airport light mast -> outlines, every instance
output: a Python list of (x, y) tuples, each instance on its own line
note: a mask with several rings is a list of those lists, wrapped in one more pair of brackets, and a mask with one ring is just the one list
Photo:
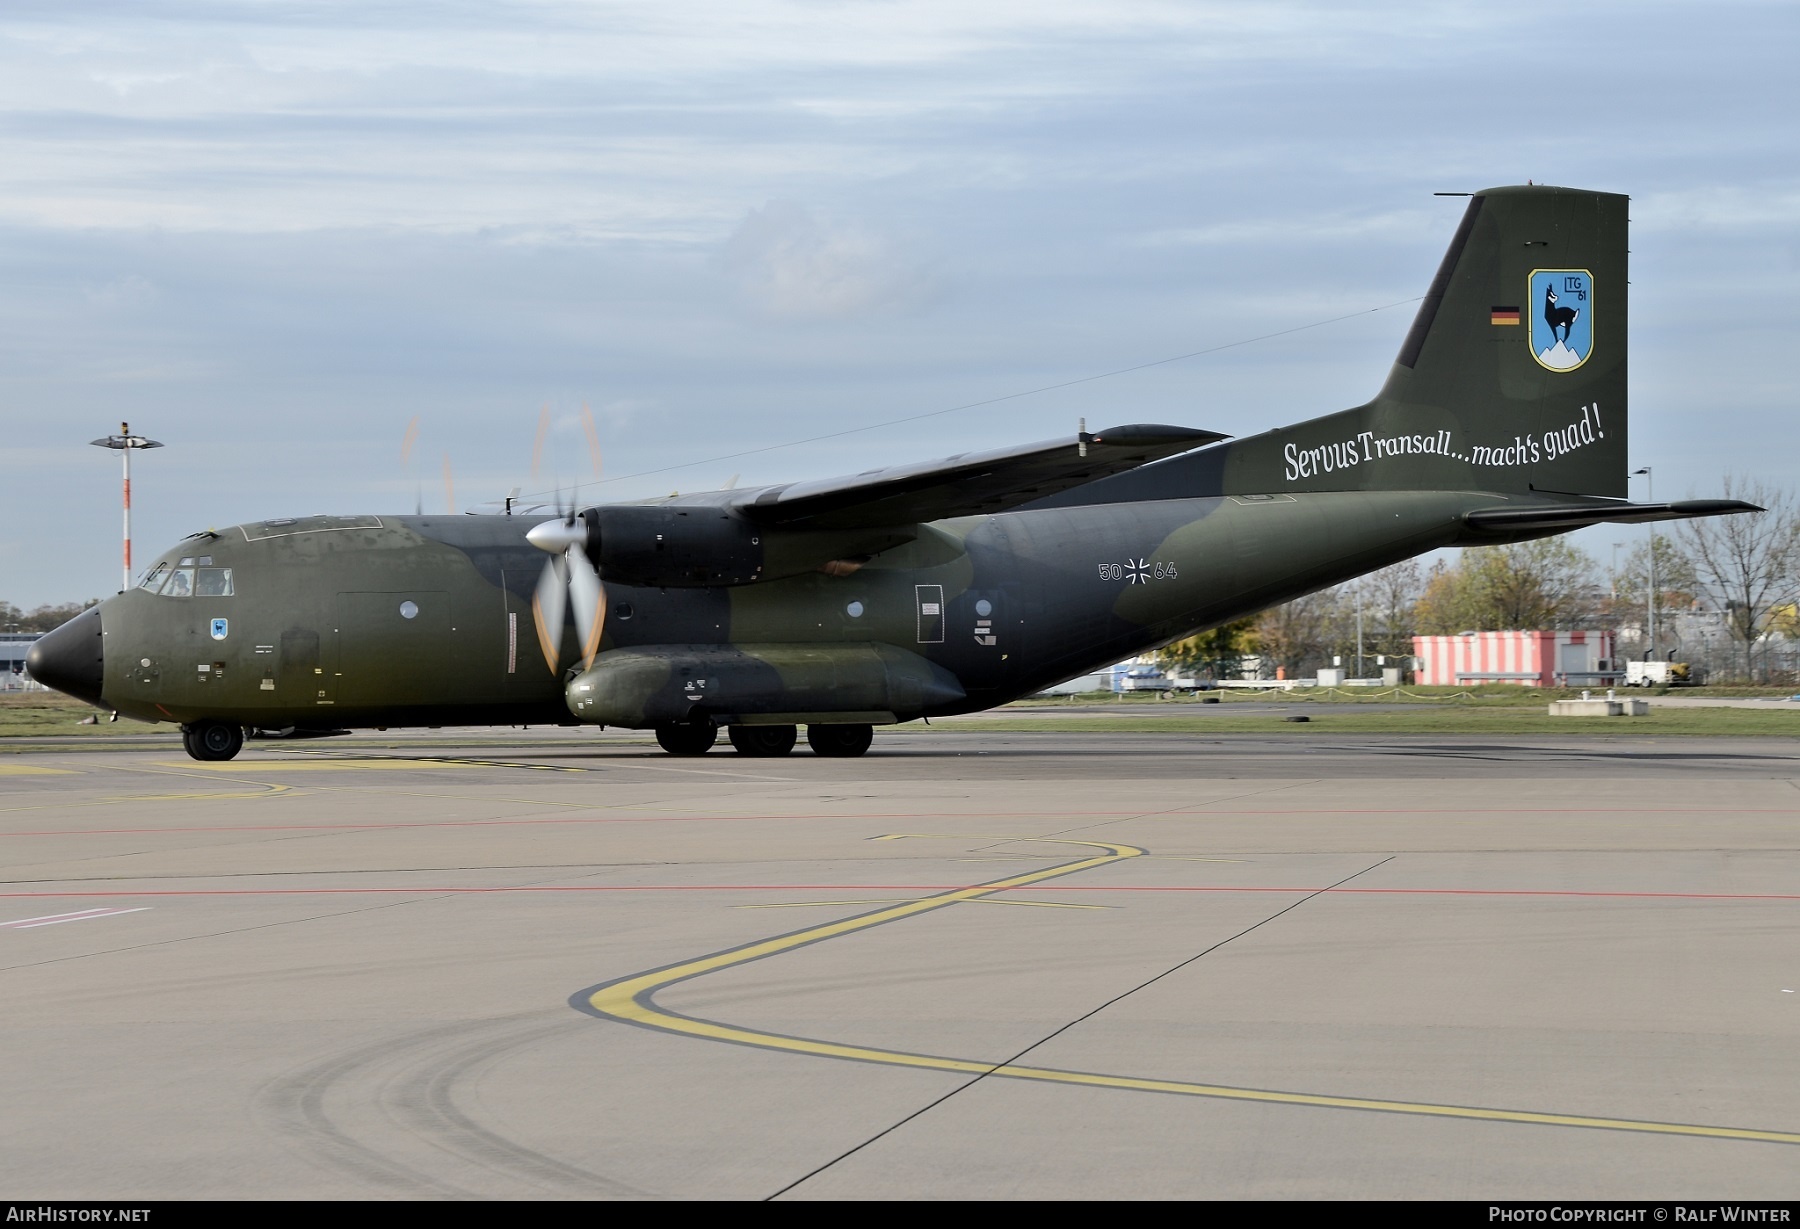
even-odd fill
[(123, 466), (123, 544), (121, 593), (131, 586), (131, 493), (130, 458), (133, 450), (163, 447), (160, 442), (131, 434), (128, 422), (122, 422), (119, 434), (91, 441), (92, 445), (121, 451)]
[[(1646, 627), (1647, 649), (1646, 660), (1654, 660), (1657, 647), (1657, 635), (1656, 616), (1657, 611), (1656, 586), (1656, 533), (1653, 521), (1647, 525), (1649, 536), (1648, 584)], [(1642, 476), (1646, 478), (1646, 502), (1653, 502), (1653, 467), (1646, 466), (1632, 472), (1631, 477)]]

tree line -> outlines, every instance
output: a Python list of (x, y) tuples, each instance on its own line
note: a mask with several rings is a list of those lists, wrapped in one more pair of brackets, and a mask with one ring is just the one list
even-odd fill
[(1695, 664), (1715, 681), (1800, 683), (1800, 509), (1787, 489), (1728, 475), (1723, 494), (1762, 506), (1764, 513), (1660, 523), (1630, 546), (1621, 541), (1605, 565), (1561, 536), (1517, 544), (1463, 549), (1452, 562), (1407, 561), (1168, 646), (1161, 655), (1167, 665), (1216, 677), (1233, 677), (1253, 658), (1268, 678), (1280, 667), (1288, 677), (1308, 677), (1337, 660), (1354, 672), (1360, 645), (1364, 676), (1375, 676), (1378, 656), (1395, 665), (1411, 660), (1413, 636), (1511, 630), (1611, 630), (1619, 657), (1642, 657), (1654, 653)]
[(100, 602), (95, 598), (82, 603), (55, 605), (41, 605), (29, 611), (25, 611), (9, 602), (0, 601), (0, 631), (38, 633), (50, 631)]

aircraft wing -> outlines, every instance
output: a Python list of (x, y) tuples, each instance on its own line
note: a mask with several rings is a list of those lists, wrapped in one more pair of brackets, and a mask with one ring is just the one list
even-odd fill
[(1539, 530), (1552, 531), (1571, 529), (1599, 523), (1640, 523), (1764, 511), (1761, 507), (1743, 501), (1713, 499), (1649, 504), (1585, 505), (1483, 509), (1468, 513), (1463, 520), (1472, 530), (1505, 533)]
[(878, 469), (847, 477), (798, 483), (747, 493), (733, 506), (747, 518), (766, 524), (825, 529), (852, 529), (920, 523), (951, 517), (1002, 512), (1048, 495), (1227, 438), (1219, 433), (1174, 426), (1140, 424), (1013, 448), (954, 456), (931, 462)]

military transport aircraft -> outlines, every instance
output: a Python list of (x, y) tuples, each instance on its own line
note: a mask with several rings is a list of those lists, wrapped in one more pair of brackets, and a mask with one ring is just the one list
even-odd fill
[(1241, 440), (1180, 426), (1128, 425), (1054, 441), (817, 481), (579, 508), (548, 519), (522, 515), (285, 517), (194, 534), (156, 560), (141, 582), (44, 637), (29, 653), (31, 675), (54, 688), (137, 719), (179, 723), (195, 759), (231, 759), (249, 732), (550, 723), (650, 728), (666, 751), (685, 756), (709, 750), (721, 726), (743, 755), (786, 755), (802, 725), (816, 754), (853, 757), (871, 746), (872, 726), (984, 709), (1212, 626), (1436, 548), (1522, 541), (1601, 522), (1651, 521), (1759, 510), (1736, 500), (1627, 503), (1627, 197), (1535, 185), (1474, 193), (1381, 392), (1367, 404)]

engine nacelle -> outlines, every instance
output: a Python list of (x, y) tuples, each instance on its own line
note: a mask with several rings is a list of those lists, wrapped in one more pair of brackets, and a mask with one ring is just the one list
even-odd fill
[(712, 505), (607, 505), (588, 509), (579, 514), (586, 527), (584, 551), (607, 582), (676, 588), (744, 585), (836, 566), (853, 570), (871, 555), (917, 538), (919, 527), (907, 525), (844, 530), (811, 530), (759, 525), (727, 509)]
[(664, 587), (695, 587), (748, 584), (763, 577), (762, 534), (758, 527), (724, 509), (700, 506), (653, 506), (611, 505), (587, 510), (581, 515), (588, 525), (587, 553), (607, 580), (630, 584)]

